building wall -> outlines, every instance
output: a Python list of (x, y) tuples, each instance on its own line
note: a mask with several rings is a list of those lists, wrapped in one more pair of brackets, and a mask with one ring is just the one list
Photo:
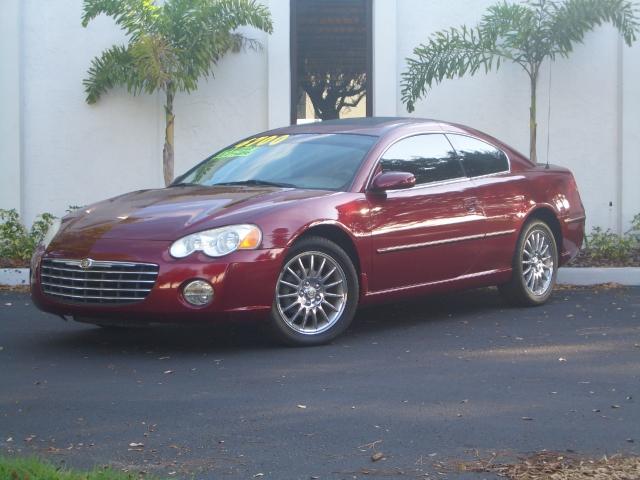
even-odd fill
[[(61, 216), (69, 204), (81, 205), (136, 189), (162, 186), (163, 100), (160, 94), (133, 97), (122, 90), (111, 91), (94, 106), (86, 105), (81, 81), (93, 57), (124, 37), (109, 18), (98, 18), (85, 29), (80, 24), (82, 0), (6, 0), (0, 23), (0, 101), (4, 108), (0, 118), (0, 208), (19, 208), (27, 222), (45, 210)], [(640, 189), (636, 186), (640, 173), (640, 43), (629, 49), (621, 43), (614, 29), (606, 25), (590, 33), (569, 59), (560, 59), (551, 66), (544, 64), (539, 87), (539, 160), (546, 161), (548, 148), (550, 161), (570, 167), (576, 175), (587, 211), (589, 223), (620, 231), (626, 229), (632, 216), (640, 211)], [(274, 18), (275, 32), (271, 37), (249, 29), (246, 33), (264, 42), (263, 51), (228, 55), (218, 66), (215, 79), (202, 80), (199, 89), (190, 95), (178, 94), (175, 102), (176, 120), (176, 173), (183, 171), (219, 147), (243, 136), (288, 123), (290, 94), (289, 62), (289, 0), (267, 0)], [(492, 0), (374, 0), (374, 114), (379, 115), (408, 115), (400, 99), (400, 75), (413, 48), (436, 30), (463, 23), (475, 24)], [(505, 64), (499, 72), (446, 82), (436, 87), (417, 107), (413, 115), (466, 123), (496, 136), (526, 153), (528, 149), (528, 116), (529, 94), (527, 76), (516, 66)], [(551, 96), (550, 122), (546, 121)]]
[(20, 0), (6, 0), (2, 7), (3, 13), (0, 17), (0, 104), (2, 108), (0, 112), (0, 208), (7, 207), (18, 207), (21, 202), (19, 184), (21, 180), (21, 138), (20, 131), (21, 117), (20, 112), (21, 88), (21, 76), (19, 66), (21, 36), (20, 31)]
[[(124, 36), (109, 18), (99, 17), (85, 29), (80, 24), (82, 0), (59, 0), (48, 2), (37, 0), (9, 0), (9, 16), (3, 14), (0, 41), (2, 48), (2, 86), (9, 83), (10, 91), (2, 90), (2, 104), (11, 107), (2, 114), (1, 144), (0, 208), (18, 208), (27, 223), (44, 210), (61, 216), (69, 205), (83, 205), (132, 190), (162, 186), (162, 152), (164, 136), (163, 98), (161, 94), (132, 97), (123, 88), (109, 92), (95, 105), (86, 105), (82, 82), (92, 58), (113, 44), (124, 41)], [(198, 90), (189, 95), (178, 93), (175, 100), (175, 172), (180, 173), (230, 141), (267, 128), (267, 53), (263, 50), (228, 55), (217, 66), (215, 79), (201, 80)], [(252, 29), (244, 33), (260, 40), (266, 46), (266, 35)], [(22, 151), (15, 132), (21, 118)], [(14, 105), (21, 97), (21, 108)], [(18, 72), (22, 72), (22, 81), (18, 81)], [(7, 133), (5, 122), (11, 127)]]
[[(587, 35), (583, 44), (577, 46), (571, 57), (543, 65), (539, 80), (538, 103), (538, 162), (547, 161), (547, 141), (550, 162), (569, 167), (575, 174), (587, 212), (589, 225), (598, 225), (618, 231), (627, 229), (633, 215), (640, 212), (640, 189), (630, 186), (631, 182), (640, 180), (640, 88), (637, 80), (640, 67), (640, 43), (630, 48), (623, 45), (615, 29), (607, 25), (596, 29)], [(413, 115), (440, 119), (468, 124), (493, 135), (527, 154), (529, 150), (529, 79), (519, 66), (504, 64), (497, 73), (479, 73), (474, 77), (446, 81), (434, 88), (427, 98), (419, 102)], [(405, 58), (411, 55), (413, 48), (427, 38), (430, 32), (462, 24), (475, 25), (493, 0), (429, 0), (397, 0), (397, 53), (396, 74), (399, 83), (401, 73), (405, 68)], [(397, 113), (402, 116), (406, 111), (397, 95)], [(549, 93), (551, 113), (548, 123)]]

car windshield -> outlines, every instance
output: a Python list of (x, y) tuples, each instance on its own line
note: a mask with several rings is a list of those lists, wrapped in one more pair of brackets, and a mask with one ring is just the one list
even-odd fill
[(364, 157), (377, 139), (373, 136), (350, 134), (294, 134), (254, 137), (235, 144), (213, 155), (177, 179), (171, 186), (190, 185), (201, 185), (206, 186), (227, 185), (274, 186), (306, 189), (345, 190), (350, 184)]

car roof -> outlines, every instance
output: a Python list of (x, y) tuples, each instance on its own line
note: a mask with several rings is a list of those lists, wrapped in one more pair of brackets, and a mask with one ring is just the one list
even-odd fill
[(339, 133), (368, 135), (378, 137), (382, 137), (392, 132), (406, 128), (415, 131), (415, 127), (421, 126), (420, 132), (462, 133), (461, 134), (474, 136), (499, 148), (510, 154), (511, 163), (520, 163), (529, 166), (534, 165), (528, 158), (510, 146), (490, 135), (467, 126), (438, 120), (412, 117), (362, 117), (360, 118), (352, 118), (322, 121), (284, 127), (266, 132), (262, 135), (299, 134), (328, 134)]
[(382, 136), (392, 131), (409, 125), (422, 124), (426, 126), (432, 126), (433, 130), (440, 130), (442, 122), (436, 120), (408, 117), (365, 117), (361, 118), (352, 118), (332, 120), (295, 125), (285, 127), (272, 130), (265, 133), (272, 134), (290, 134), (313, 133), (317, 134), (328, 133), (343, 133), (358, 134), (376, 136)]

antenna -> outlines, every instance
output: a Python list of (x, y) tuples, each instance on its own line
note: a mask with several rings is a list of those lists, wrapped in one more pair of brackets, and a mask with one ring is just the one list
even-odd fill
[(549, 74), (548, 97), (548, 105), (547, 128), (547, 136), (546, 159), (546, 164), (545, 168), (549, 170), (549, 163), (550, 141), (550, 133), (551, 127), (550, 123), (551, 113), (551, 98), (552, 62), (551, 58), (549, 58)]

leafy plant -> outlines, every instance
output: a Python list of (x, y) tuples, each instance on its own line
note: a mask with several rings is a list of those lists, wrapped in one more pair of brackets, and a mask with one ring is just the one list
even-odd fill
[(633, 217), (633, 218), (631, 222), (631, 226), (629, 230), (627, 231), (627, 235), (633, 236), (638, 244), (640, 244), (640, 212)]
[(576, 43), (582, 43), (585, 34), (600, 24), (607, 22), (615, 26), (627, 45), (631, 45), (636, 39), (639, 29), (637, 10), (632, 2), (625, 0), (569, 0), (563, 1), (533, 0), (526, 3), (499, 3), (491, 6), (476, 27), (463, 26), (437, 32), (430, 37), (427, 42), (416, 47), (412, 58), (407, 58), (408, 70), (402, 73), (402, 100), (409, 112), (413, 111), (416, 101), (427, 94), (432, 87), (446, 79), (474, 75), (482, 69), (485, 73), (499, 68), (502, 62), (512, 62), (520, 66), (527, 73), (530, 83), (530, 160), (537, 163), (536, 144), (537, 133), (536, 110), (536, 92), (540, 66), (545, 59), (554, 60), (557, 56), (568, 57)]
[(13, 457), (0, 457), (0, 479), (5, 480), (138, 480), (142, 478), (149, 480), (157, 479), (158, 477), (147, 475), (141, 476), (140, 474), (131, 472), (127, 473), (118, 471), (111, 468), (103, 467), (98, 467), (88, 471), (71, 469), (34, 457), (21, 458)]
[(587, 236), (586, 249), (589, 255), (597, 260), (602, 260), (623, 261), (629, 257), (637, 243), (635, 238), (629, 235), (619, 235), (608, 229), (606, 231), (599, 227), (593, 227), (591, 234)]
[(9, 265), (20, 265), (28, 262), (38, 244), (44, 237), (56, 217), (49, 213), (44, 213), (38, 216), (30, 229), (26, 228), (21, 221), (18, 212), (14, 209), (8, 210), (0, 209), (0, 259), (1, 263)]
[(239, 52), (243, 47), (257, 48), (259, 43), (236, 32), (237, 27), (249, 25), (271, 34), (273, 27), (269, 9), (254, 0), (167, 0), (157, 3), (153, 0), (84, 0), (83, 7), (82, 25), (86, 27), (91, 20), (101, 14), (112, 17), (117, 25), (123, 29), (128, 39), (127, 45), (114, 45), (93, 60), (84, 83), (87, 103), (92, 104), (98, 101), (102, 94), (115, 86), (124, 86), (133, 94), (161, 92), (165, 93), (165, 139), (163, 151), (163, 173), (166, 186), (174, 179), (174, 120), (173, 105), (176, 92), (190, 92), (196, 89), (200, 78), (212, 76), (215, 65), (229, 51)]

